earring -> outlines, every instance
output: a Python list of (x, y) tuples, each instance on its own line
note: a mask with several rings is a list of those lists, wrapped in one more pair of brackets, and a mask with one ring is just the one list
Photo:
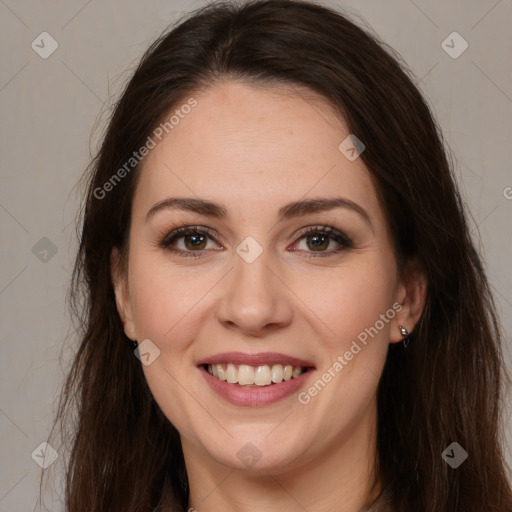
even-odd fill
[(399, 326), (400, 332), (403, 337), (404, 335), (403, 344), (404, 348), (408, 346), (409, 342), (409, 340), (407, 337), (409, 334), (408, 330), (404, 327), (403, 326)]

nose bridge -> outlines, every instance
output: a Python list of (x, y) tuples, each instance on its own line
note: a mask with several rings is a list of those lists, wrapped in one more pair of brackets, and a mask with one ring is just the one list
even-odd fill
[(271, 263), (271, 251), (262, 247), (253, 237), (246, 237), (238, 246), (233, 257), (233, 269), (228, 279), (218, 312), (221, 323), (237, 326), (240, 330), (256, 334), (269, 326), (283, 325), (289, 322), (291, 318), (291, 308), (283, 286), (270, 269)]

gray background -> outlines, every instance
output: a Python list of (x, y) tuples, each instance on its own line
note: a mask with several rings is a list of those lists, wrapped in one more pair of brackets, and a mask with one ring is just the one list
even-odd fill
[[(78, 195), (72, 191), (94, 148), (109, 107), (141, 54), (161, 30), (187, 12), (205, 3), (197, 1), (29, 1), (0, 0), (1, 55), (0, 102), (2, 114), (0, 145), (2, 158), (0, 200), (1, 255), (0, 300), (2, 339), (0, 414), (0, 511), (26, 511), (35, 509), (40, 471), (30, 454), (48, 436), (59, 386), (73, 347), (65, 299), (76, 242), (73, 224)], [(385, 41), (397, 50), (411, 67), (437, 118), (456, 160), (456, 173), (463, 194), (471, 210), (473, 233), (478, 237), (499, 306), (506, 339), (506, 359), (510, 362), (512, 324), (511, 227), (512, 206), (511, 137), (512, 101), (512, 40), (510, 36), (512, 0), (433, 1), (411, 0), (327, 1), (362, 16)], [(467, 50), (455, 60), (440, 45), (455, 30), (470, 44)], [(30, 45), (45, 30), (59, 43), (56, 51), (44, 60)], [(57, 496), (50, 510), (60, 510)], [(94, 127), (98, 128), (91, 142), (89, 137)], [(512, 439), (512, 429), (508, 433), (509, 444)]]

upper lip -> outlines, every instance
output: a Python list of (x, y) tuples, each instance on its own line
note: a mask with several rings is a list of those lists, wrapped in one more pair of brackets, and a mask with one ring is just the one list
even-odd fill
[(250, 354), (239, 352), (225, 352), (208, 356), (200, 360), (197, 364), (198, 366), (210, 364), (219, 364), (230, 363), (238, 365), (245, 364), (245, 365), (254, 366), (280, 364), (291, 365), (295, 367), (315, 367), (311, 362), (284, 354), (275, 352), (265, 352)]

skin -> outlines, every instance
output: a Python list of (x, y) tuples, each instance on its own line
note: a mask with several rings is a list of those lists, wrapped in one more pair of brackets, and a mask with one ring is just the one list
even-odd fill
[[(360, 158), (350, 162), (337, 147), (350, 133), (324, 100), (303, 88), (264, 88), (226, 80), (194, 95), (199, 104), (147, 155), (134, 197), (127, 268), (115, 249), (111, 255), (117, 304), (127, 336), (139, 342), (148, 338), (160, 349), (160, 356), (143, 368), (151, 391), (166, 416), (180, 432), (191, 489), (190, 505), (200, 512), (227, 511), (325, 511), (356, 512), (379, 487), (378, 475), (371, 473), (376, 454), (377, 387), (389, 344), (402, 341), (399, 324), (412, 331), (420, 316), (425, 301), (425, 277), (412, 265), (399, 279), (390, 234), (369, 173)], [(351, 345), (358, 335), (377, 321), (396, 302), (402, 304), (402, 310), (307, 404), (301, 404), (294, 394), (272, 405), (251, 408), (232, 405), (211, 390), (197, 366), (199, 360), (220, 352), (280, 352), (311, 361), (316, 369), (304, 389), (314, 383)], [(366, 210), (371, 224), (355, 211), (340, 207), (278, 222), (277, 212), (281, 206), (297, 200), (343, 196)], [(215, 234), (200, 246), (204, 253), (196, 259), (180, 256), (159, 245), (163, 237), (179, 226), (209, 227)], [(223, 204), (229, 215), (224, 221), (188, 211), (160, 210), (146, 220), (147, 213), (155, 204), (169, 197), (203, 198)], [(319, 253), (309, 238), (296, 236), (305, 227), (330, 226), (350, 237), (354, 247), (344, 249), (332, 237), (321, 246), (325, 257), (307, 258)], [(235, 250), (247, 236), (252, 236), (264, 251), (253, 263), (246, 263)], [(249, 442), (258, 448), (262, 458), (250, 468), (237, 457), (237, 452)], [(176, 248), (193, 253), (193, 245), (183, 237), (174, 242)]]

